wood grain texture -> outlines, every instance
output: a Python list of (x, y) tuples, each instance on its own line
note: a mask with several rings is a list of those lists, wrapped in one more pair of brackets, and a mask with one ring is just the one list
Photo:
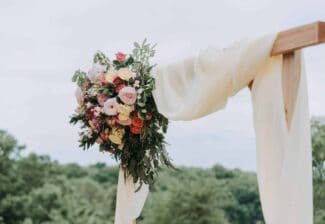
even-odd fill
[[(274, 56), (282, 54), (284, 55), (306, 47), (313, 46), (319, 44), (325, 43), (325, 22), (318, 21), (310, 24), (290, 29), (279, 33), (276, 39), (272, 49), (271, 56)], [(253, 80), (247, 85), (251, 89), (253, 84)]]
[(299, 86), (301, 75), (301, 52), (302, 51), (299, 50), (292, 52), (283, 55), (282, 76), (282, 85), (283, 93), (284, 107), (285, 113), (288, 129), (290, 129), (293, 115), (295, 108), (297, 97)]
[(325, 43), (325, 22), (316, 22), (310, 24), (283, 31), (279, 33), (273, 47), (271, 55), (273, 56), (290, 52), (303, 48), (323, 43)]

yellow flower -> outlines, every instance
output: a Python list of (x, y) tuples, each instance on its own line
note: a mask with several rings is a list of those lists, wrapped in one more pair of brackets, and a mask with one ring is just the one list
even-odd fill
[(129, 119), (129, 115), (121, 114), (120, 115), (119, 113), (118, 118), (120, 121), (125, 121)]
[(118, 74), (116, 70), (109, 70), (105, 75), (105, 80), (110, 83), (113, 83), (114, 79), (118, 76)]
[(115, 144), (119, 145), (122, 144), (122, 139), (125, 133), (125, 130), (123, 128), (113, 127), (113, 128), (110, 135), (108, 136), (109, 140)]
[(109, 137), (108, 137), (110, 141), (114, 143), (115, 144), (120, 145), (122, 143), (122, 139), (121, 139), (114, 135), (109, 135)]
[(119, 120), (124, 121), (129, 119), (129, 116), (132, 111), (133, 111), (133, 107), (131, 107), (127, 105), (119, 104), (117, 108), (118, 114), (119, 112), (118, 118)]
[(122, 68), (118, 70), (118, 76), (122, 79), (127, 81), (131, 78), (134, 78), (135, 76), (135, 74), (127, 68)]
[(117, 109), (118, 113), (120, 113), (128, 115), (133, 111), (133, 107), (127, 105), (119, 104), (118, 105)]

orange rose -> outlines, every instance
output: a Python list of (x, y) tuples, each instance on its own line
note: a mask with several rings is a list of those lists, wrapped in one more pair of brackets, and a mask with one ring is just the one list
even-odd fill
[(132, 120), (131, 125), (137, 127), (142, 128), (144, 125), (144, 121), (140, 118), (137, 116), (135, 116)]
[(130, 128), (130, 132), (134, 134), (141, 134), (142, 130), (142, 127), (139, 127), (131, 125)]

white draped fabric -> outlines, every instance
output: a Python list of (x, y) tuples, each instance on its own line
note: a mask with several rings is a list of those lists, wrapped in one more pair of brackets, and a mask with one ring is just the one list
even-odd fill
[(115, 219), (115, 224), (131, 224), (133, 220), (135, 220), (140, 214), (143, 207), (149, 191), (148, 185), (143, 185), (140, 190), (136, 192), (139, 186), (138, 184), (134, 184), (131, 176), (126, 179), (124, 177), (124, 172), (122, 168), (120, 168), (119, 174), (117, 194), (116, 202)]
[(283, 96), (282, 93), (282, 56), (276, 58), (272, 58), (255, 79), (252, 91), (253, 107), (257, 149), (257, 170), (260, 195), (264, 216), (267, 224), (313, 224), (312, 184), (312, 163), (310, 132), (310, 126), (305, 72), (302, 71), (295, 108), (290, 129), (288, 128), (285, 116)]
[[(219, 50), (210, 48), (194, 56), (158, 69), (156, 73), (156, 88), (154, 95), (159, 111), (171, 120), (190, 120), (202, 117), (223, 108), (226, 104), (228, 98), (247, 86), (251, 80), (255, 79), (252, 91), (252, 96), (257, 147), (257, 162), (259, 190), (266, 224), (313, 224), (311, 152), (308, 104), (305, 74), (302, 72), (298, 91), (298, 95), (290, 130), (288, 128), (285, 117), (282, 89), (282, 56), (269, 57), (275, 39), (274, 35), (251, 40), (245, 40), (237, 43), (230, 48)], [(133, 186), (120, 180), (118, 188), (117, 209), (117, 217), (137, 217), (142, 209), (146, 193), (141, 192), (137, 197)], [(125, 223), (116, 219), (115, 224), (130, 224), (129, 218)]]

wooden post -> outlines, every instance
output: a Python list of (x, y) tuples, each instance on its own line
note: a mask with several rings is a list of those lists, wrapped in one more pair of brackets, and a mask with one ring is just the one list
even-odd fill
[(282, 76), (282, 85), (283, 93), (284, 107), (286, 118), (288, 129), (290, 129), (294, 110), (295, 108), (297, 97), (301, 74), (301, 52), (302, 51), (298, 50), (296, 51), (290, 52), (283, 55)]

